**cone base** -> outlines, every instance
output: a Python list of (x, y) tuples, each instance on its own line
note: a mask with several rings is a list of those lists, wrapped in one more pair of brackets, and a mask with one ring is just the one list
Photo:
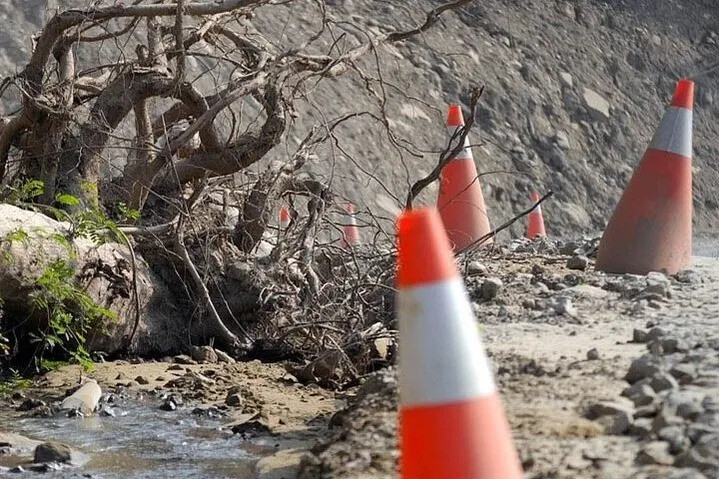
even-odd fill
[(401, 448), (402, 452), (400, 477), (404, 479), (518, 479), (523, 477), (521, 467), (512, 444), (509, 429), (499, 397), (494, 394), (463, 402), (430, 406), (403, 406), (400, 413)]
[(611, 273), (622, 273), (645, 274), (651, 271), (665, 270), (671, 275), (691, 264), (692, 236), (692, 182), (691, 159), (686, 157), (662, 151), (650, 149), (646, 153), (623, 194), (601, 240), (596, 262), (596, 269)]
[[(454, 159), (445, 166), (442, 172), (440, 189), (437, 204), (446, 232), (455, 251), (460, 251), (479, 238), (487, 234), (491, 231), (486, 207), (474, 162), (470, 157), (466, 159)], [(490, 239), (487, 243), (492, 243)]]

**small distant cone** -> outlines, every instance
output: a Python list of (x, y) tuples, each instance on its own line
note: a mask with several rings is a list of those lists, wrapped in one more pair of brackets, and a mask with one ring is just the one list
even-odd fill
[[(491, 231), (488, 215), (471, 150), (467, 138), (464, 150), (455, 158), (450, 161), (442, 170), (440, 188), (437, 205), (443, 223), (451, 243), (455, 251), (460, 251), (473, 242)], [(452, 104), (449, 108), (447, 126), (450, 136), (465, 124), (460, 105)]]
[(290, 213), (287, 207), (286, 206), (282, 206), (279, 212), (279, 216), (280, 226), (283, 231), (287, 229), (290, 223), (291, 217), (290, 218)]
[(435, 209), (420, 209), (405, 212), (398, 221), (398, 248), (397, 297), (400, 338), (400, 419), (401, 477), (405, 479), (429, 478), (434, 479), (519, 479), (523, 476), (501, 403), (464, 286), (455, 264), (450, 244)]
[(651, 271), (667, 270), (671, 275), (691, 264), (692, 234), (692, 127), (694, 83), (688, 80), (680, 80), (677, 85), (672, 102), (665, 113), (661, 123), (619, 202), (601, 240), (596, 261), (596, 269), (606, 272), (644, 274)]
[(341, 241), (341, 247), (345, 249), (351, 246), (359, 243), (360, 237), (355, 215), (356, 211), (355, 207), (352, 203), (348, 203), (346, 207), (346, 211), (348, 214), (348, 218), (346, 223), (344, 226)]
[[(541, 205), (538, 205), (529, 215), (528, 220), (527, 237), (531, 239), (538, 237), (545, 237), (546, 233), (544, 223), (541, 207)], [(535, 192), (531, 194), (531, 200), (534, 205), (540, 198), (538, 193)]]

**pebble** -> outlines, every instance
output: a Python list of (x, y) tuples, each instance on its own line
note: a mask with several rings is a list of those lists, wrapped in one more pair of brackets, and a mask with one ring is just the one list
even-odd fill
[(19, 411), (29, 411), (37, 408), (46, 406), (45, 402), (41, 400), (33, 398), (27, 398), (21, 403), (17, 409)]
[(110, 407), (106, 405), (103, 405), (100, 410), (100, 416), (107, 417), (116, 417), (114, 410)]
[(565, 296), (560, 297), (556, 298), (556, 304), (555, 309), (557, 314), (564, 315), (572, 317), (576, 317), (578, 313), (572, 302), (570, 298)]
[(598, 350), (595, 348), (591, 348), (587, 353), (587, 359), (590, 360), (598, 360), (600, 357)]
[(481, 294), (482, 298), (486, 300), (490, 300), (494, 298), (498, 295), (501, 290), (503, 286), (503, 282), (498, 278), (492, 277), (484, 280), (481, 286)]
[(633, 337), (632, 342), (637, 343), (646, 343), (647, 341), (647, 333), (645, 330), (639, 329), (634, 329), (633, 332)]
[(218, 355), (212, 347), (208, 346), (192, 346), (190, 349), (192, 359), (198, 362), (203, 363), (218, 363)]
[(646, 438), (650, 436), (652, 432), (652, 420), (649, 418), (639, 418), (635, 419), (628, 429), (627, 432), (629, 435), (641, 438)]
[(668, 390), (678, 389), (679, 385), (677, 381), (674, 377), (667, 373), (661, 372), (657, 372), (653, 377), (650, 383), (651, 387), (657, 392)]
[(575, 255), (568, 259), (567, 264), (567, 268), (573, 270), (585, 270), (589, 264), (589, 259), (585, 256), (579, 255)]
[(65, 463), (66, 462), (70, 462), (71, 458), (71, 448), (64, 444), (56, 442), (47, 442), (38, 445), (35, 449), (34, 454), (34, 462), (38, 463), (55, 462)]
[(686, 449), (691, 444), (684, 432), (684, 428), (681, 426), (669, 426), (659, 430), (657, 434), (658, 438), (667, 441), (669, 444), (669, 452), (676, 455)]
[(661, 364), (660, 360), (655, 356), (650, 354), (646, 354), (632, 361), (632, 362), (625, 378), (628, 382), (632, 384), (644, 378), (651, 378), (656, 374), (661, 372), (660, 364)]
[(683, 402), (677, 405), (677, 415), (685, 419), (692, 420), (696, 419), (704, 412), (704, 408), (700, 405), (691, 401)]
[(637, 407), (641, 406), (645, 406), (653, 403), (657, 397), (655, 392), (650, 385), (645, 382), (639, 382), (622, 390), (622, 396), (629, 398)]
[(680, 385), (684, 385), (692, 383), (697, 376), (697, 367), (693, 365), (689, 364), (678, 364), (671, 368), (669, 372), (678, 381)]
[(148, 385), (150, 382), (147, 378), (141, 375), (140, 375), (136, 377), (135, 380), (139, 385)]
[(468, 275), (485, 275), (489, 272), (486, 266), (478, 261), (471, 261), (467, 266), (467, 271)]
[(664, 441), (651, 441), (643, 446), (637, 456), (637, 463), (649, 465), (664, 465), (668, 466), (673, 464), (674, 458), (669, 452), (669, 444)]
[(650, 342), (660, 338), (666, 335), (667, 334), (665, 330), (661, 328), (657, 327), (650, 329), (647, 333), (645, 342)]

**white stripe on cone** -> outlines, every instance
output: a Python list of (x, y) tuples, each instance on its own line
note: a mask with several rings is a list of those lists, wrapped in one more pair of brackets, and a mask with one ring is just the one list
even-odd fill
[(341, 247), (346, 248), (351, 245), (359, 244), (359, 230), (357, 226), (357, 223), (354, 210), (354, 207), (348, 207), (349, 218), (347, 223), (343, 229), (341, 241)]
[[(470, 135), (466, 135), (464, 143), (464, 149), (453, 159), (473, 159), (473, 155), (470, 147), (469, 136)], [(455, 141), (459, 138), (459, 131), (463, 126), (447, 126), (447, 131), (450, 139), (454, 137), (455, 134), (457, 134)]]
[(432, 284), (403, 288), (398, 292), (399, 328), (402, 333), (402, 343), (399, 349), (401, 403), (406, 406), (450, 403), (494, 394), (496, 390), (491, 371), (479, 334), (464, 286), (460, 277)]
[(670, 106), (666, 111), (658, 128), (648, 148), (664, 151), (690, 158), (692, 157), (692, 128), (693, 114), (692, 110), (673, 106)]

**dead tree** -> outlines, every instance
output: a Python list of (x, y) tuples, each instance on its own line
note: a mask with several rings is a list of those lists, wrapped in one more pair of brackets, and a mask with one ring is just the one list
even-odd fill
[[(81, 200), (77, 208), (104, 208), (120, 201), (142, 212), (142, 221), (126, 232), (136, 234), (175, 231), (168, 243), (192, 270), (196, 293), (207, 301), (208, 296), (185, 248), (183, 232), (176, 229), (187, 225), (192, 204), (210, 180), (234, 175), (265, 157), (282, 139), (305, 88), (357, 68), (356, 61), (384, 44), (400, 42), (431, 28), (444, 12), (461, 7), (472, 0), (453, 0), (425, 13), (423, 21), (406, 29), (379, 34), (347, 35), (350, 22), (330, 17), (323, 0), (314, 1), (321, 28), (287, 48), (278, 47), (252, 24), (258, 10), (278, 8), (275, 0), (136, 0), (119, 4), (108, 0), (88, 7), (63, 11), (52, 17), (34, 39), (33, 53), (17, 75), (3, 79), (0, 95), (20, 97), (19, 109), (0, 118), (0, 187), (38, 179), (44, 186), (43, 195), (33, 200), (51, 206), (60, 192), (72, 194)], [(291, 192), (313, 197), (316, 213), (325, 208), (315, 198), (328, 199), (325, 187), (293, 177), (318, 145), (332, 136), (327, 125), (307, 137), (288, 164), (269, 170), (246, 198), (243, 215), (233, 236), (240, 250), (251, 251), (264, 231), (267, 198)], [(208, 86), (189, 72), (189, 58), (212, 60), (227, 78)], [(122, 139), (126, 152), (121, 173), (113, 178), (100, 173), (108, 163), (108, 148)], [(258, 106), (258, 120), (242, 131), (233, 104), (251, 98)], [(88, 63), (77, 53), (90, 48), (112, 51), (116, 60), (104, 64)], [(215, 329), (230, 343), (234, 337), (221, 323)], [(304, 250), (311, 247), (313, 235), (309, 231), (302, 238)], [(121, 127), (133, 113), (134, 120), (129, 133)], [(209, 319), (219, 322), (216, 311)]]

